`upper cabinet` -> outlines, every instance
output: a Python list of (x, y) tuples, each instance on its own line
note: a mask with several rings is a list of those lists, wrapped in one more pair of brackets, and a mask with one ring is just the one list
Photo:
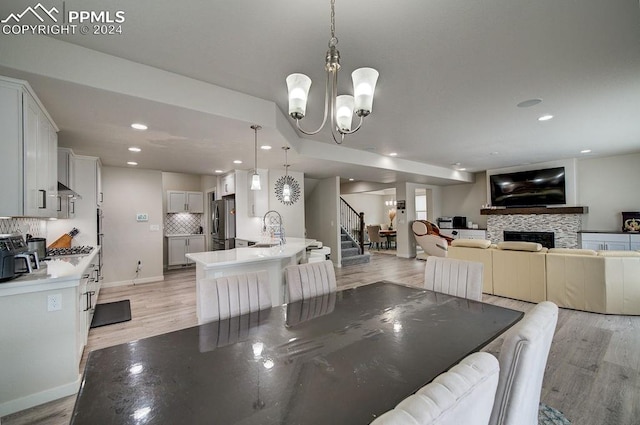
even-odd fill
[(235, 171), (231, 172), (218, 178), (218, 190), (216, 196), (217, 199), (219, 199), (223, 196), (235, 194)]
[(57, 133), (58, 129), (27, 82), (4, 77), (0, 77), (0, 151), (0, 178), (4, 183), (3, 195), (0, 199), (0, 216), (19, 216), (53, 218), (58, 216), (57, 179)]
[(203, 192), (185, 191), (167, 191), (167, 213), (177, 213), (181, 212), (198, 213), (203, 213), (204, 209)]

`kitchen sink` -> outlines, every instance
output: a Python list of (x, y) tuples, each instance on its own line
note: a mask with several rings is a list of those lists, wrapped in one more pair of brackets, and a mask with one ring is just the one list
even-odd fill
[(277, 242), (273, 242), (275, 243), (257, 243), (251, 246), (253, 248), (262, 248), (269, 247), (278, 246), (281, 244)]

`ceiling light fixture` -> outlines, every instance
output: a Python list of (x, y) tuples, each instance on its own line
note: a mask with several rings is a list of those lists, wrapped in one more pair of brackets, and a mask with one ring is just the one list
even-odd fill
[(134, 123), (130, 125), (132, 126), (131, 127), (137, 130), (147, 130), (148, 128), (148, 126), (144, 124), (140, 123)]
[(257, 170), (257, 165), (258, 147), (257, 134), (258, 130), (263, 128), (259, 125), (251, 125), (251, 129), (253, 129), (255, 134), (255, 144), (254, 142), (255, 150), (255, 155), (254, 170), (251, 181), (251, 185), (250, 189), (254, 191), (262, 190), (261, 189), (260, 177)]
[(546, 121), (551, 120), (554, 116), (550, 114), (546, 114), (538, 118), (538, 121)]
[(394, 157), (398, 155), (398, 153), (394, 152), (393, 152), (389, 154), (389, 156)]
[[(311, 84), (311, 79), (306, 75), (299, 73), (290, 74), (286, 79), (288, 89), (289, 109), (289, 115), (296, 120), (297, 129), (307, 135), (317, 134), (326, 125), (328, 113), (331, 117), (331, 133), (334, 140), (337, 144), (342, 144), (345, 135), (354, 133), (360, 129), (364, 118), (371, 113), (375, 88), (379, 73), (374, 68), (359, 68), (352, 73), (352, 78), (354, 90), (354, 96), (346, 95), (337, 96), (338, 75), (340, 55), (337, 46), (338, 40), (335, 36), (335, 0), (331, 0), (330, 27), (330, 34), (329, 49), (326, 54), (325, 69), (327, 75), (325, 91), (325, 99), (324, 118), (319, 128), (314, 131), (306, 131), (300, 127), (299, 122), (305, 115), (309, 89)], [(356, 129), (351, 129), (353, 113), (360, 117), (360, 121)], [(336, 129), (340, 137), (336, 137)]]
[(282, 189), (282, 193), (283, 201), (286, 203), (291, 202), (291, 189), (289, 184), (288, 173), (288, 166), (289, 168), (287, 157), (287, 152), (291, 148), (287, 146), (283, 146), (282, 149), (284, 150), (285, 154), (285, 165), (284, 163), (285, 171), (285, 175), (284, 184)]
[(224, 170), (217, 169), (213, 171), (216, 173), (222, 173), (223, 171)]
[(262, 145), (261, 148), (263, 150), (270, 150), (273, 148), (269, 145)]
[(585, 154), (590, 153), (593, 151), (590, 149), (584, 149), (586, 150), (581, 150), (580, 153)]
[(132, 152), (141, 152), (141, 149), (137, 147), (129, 147), (128, 150)]
[(348, 181), (354, 181), (354, 179), (353, 178), (349, 178)]
[(240, 160), (234, 160), (233, 163), (236, 164), (242, 164), (242, 161)]
[(128, 161), (127, 164), (129, 165), (136, 166), (139, 164), (136, 162), (132, 161)]

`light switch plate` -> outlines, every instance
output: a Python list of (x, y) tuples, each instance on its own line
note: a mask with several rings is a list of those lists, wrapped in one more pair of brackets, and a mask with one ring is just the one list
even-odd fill
[(150, 226), (150, 231), (158, 231), (160, 230), (160, 226), (157, 224), (153, 224), (151, 225)]
[(145, 222), (149, 220), (148, 215), (148, 213), (137, 213), (136, 216), (136, 220), (139, 222)]

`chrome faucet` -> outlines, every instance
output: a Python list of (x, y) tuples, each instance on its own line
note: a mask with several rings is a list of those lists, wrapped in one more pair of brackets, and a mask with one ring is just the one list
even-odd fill
[(278, 239), (280, 245), (284, 245), (286, 241), (284, 233), (283, 223), (281, 215), (275, 210), (268, 210), (263, 217), (263, 233), (267, 233), (269, 230), (269, 235)]

